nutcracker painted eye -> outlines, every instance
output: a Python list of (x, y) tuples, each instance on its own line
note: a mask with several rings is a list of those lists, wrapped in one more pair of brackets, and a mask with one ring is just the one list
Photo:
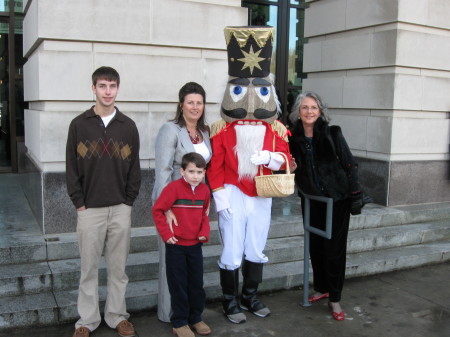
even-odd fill
[(269, 101), (270, 97), (270, 87), (263, 86), (265, 87), (259, 87), (255, 88), (256, 93), (261, 100), (265, 103), (266, 103)]
[(249, 88), (238, 85), (230, 85), (230, 92), (229, 92), (231, 97), (234, 102), (238, 102), (239, 101), (246, 95), (247, 91), (247, 89)]
[(261, 95), (265, 96), (269, 94), (269, 89), (266, 87), (261, 87), (260, 90)]

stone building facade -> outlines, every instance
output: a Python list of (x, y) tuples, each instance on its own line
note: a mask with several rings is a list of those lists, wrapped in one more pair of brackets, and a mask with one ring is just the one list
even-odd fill
[[(24, 190), (44, 233), (71, 232), (75, 230), (75, 212), (65, 189), (65, 144), (70, 120), (93, 104), (90, 75), (99, 66), (108, 65), (117, 69), (122, 77), (117, 106), (137, 122), (141, 138), (141, 166), (143, 177), (141, 192), (134, 209), (133, 226), (147, 226), (151, 223), (150, 198), (153, 183), (154, 143), (158, 129), (166, 121), (174, 116), (179, 88), (188, 81), (195, 81), (203, 85), (207, 92), (206, 121), (211, 124), (219, 118), (219, 111), (227, 74), (227, 57), (223, 32), (224, 26), (248, 25), (247, 9), (238, 0), (73, 0), (67, 1), (27, 0), (23, 36), (25, 100), (29, 103), (25, 115), (25, 153), (20, 160)], [(309, 40), (305, 43), (303, 70), (307, 75), (302, 89), (318, 91), (329, 105), (333, 123), (341, 125), (352, 150), (360, 162), (361, 178), (365, 191), (381, 205), (398, 205), (450, 201), (450, 94), (450, 2), (439, 0), (322, 0), (306, 1), (304, 35)]]

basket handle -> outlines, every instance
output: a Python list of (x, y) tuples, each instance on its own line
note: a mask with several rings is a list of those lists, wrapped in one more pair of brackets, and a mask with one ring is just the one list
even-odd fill
[[(277, 153), (283, 156), (286, 164), (286, 170), (287, 174), (291, 174), (287, 156), (285, 153), (281, 152), (274, 152), (272, 153)], [(259, 170), (260, 176), (263, 176), (263, 165), (259, 165)], [(273, 175), (273, 172), (272, 173)]]

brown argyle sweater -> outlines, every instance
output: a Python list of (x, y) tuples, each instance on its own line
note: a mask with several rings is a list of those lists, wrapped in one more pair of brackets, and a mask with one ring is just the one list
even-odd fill
[(74, 205), (78, 208), (84, 205), (88, 208), (112, 206), (123, 203), (131, 206), (138, 194), (140, 186), (139, 135), (135, 123), (116, 108), (116, 114), (105, 129), (101, 116), (96, 115), (92, 107), (72, 120), (69, 129), (66, 150), (66, 180), (68, 193)]

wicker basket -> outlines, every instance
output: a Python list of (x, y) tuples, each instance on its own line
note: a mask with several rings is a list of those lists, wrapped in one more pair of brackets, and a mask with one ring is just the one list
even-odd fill
[(287, 157), (284, 153), (280, 152), (275, 152), (280, 154), (284, 157), (286, 165), (286, 174), (277, 174), (263, 175), (262, 165), (260, 168), (260, 175), (255, 177), (257, 195), (263, 197), (269, 198), (274, 197), (286, 197), (294, 193), (294, 189), (295, 183), (294, 179), (295, 175), (290, 173), (289, 163)]

